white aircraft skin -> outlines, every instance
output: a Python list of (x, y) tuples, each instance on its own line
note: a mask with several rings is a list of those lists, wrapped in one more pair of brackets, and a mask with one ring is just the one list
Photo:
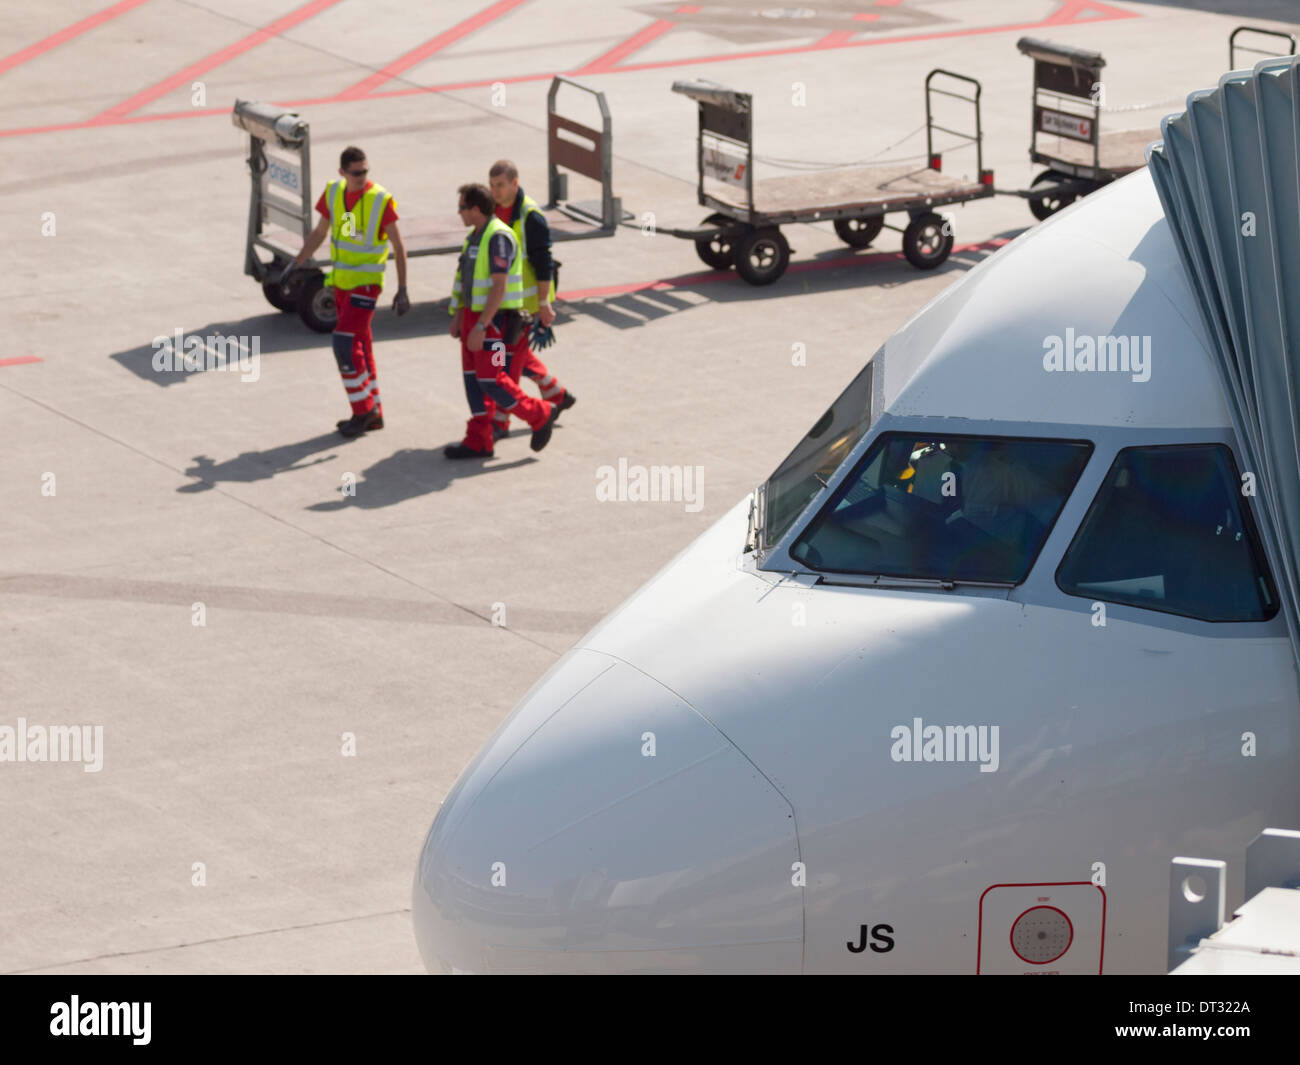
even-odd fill
[[(1170, 859), (1181, 854), (1227, 860), (1230, 908), (1242, 902), (1245, 846), (1268, 824), (1300, 824), (1300, 690), (1284, 619), (1218, 624), (1108, 602), (1105, 626), (1094, 625), (1093, 601), (1061, 592), (1054, 574), (1120, 448), (1155, 443), (1226, 443), (1244, 469), (1195, 305), (1145, 170), (1081, 201), (981, 264), (910, 321), (877, 356), (877, 416), (824, 489), (762, 559), (745, 549), (750, 501), (745, 499), (564, 656), (533, 688), (451, 789), (422, 848), (413, 891), (414, 930), (431, 972), (1158, 973), (1166, 968)], [(966, 434), (1091, 441), (1093, 452), (1025, 581), (1013, 588), (871, 587), (823, 583), (787, 549), (880, 434), (902, 429), (918, 439)], [(1150, 380), (1114, 373), (1045, 373), (1043, 340), (1070, 327), (1079, 334), (1151, 336)], [(997, 765), (896, 760), (895, 729), (923, 725), (998, 726)], [(1048, 964), (1026, 960), (1011, 949), (1014, 922), (1032, 908), (1069, 920), (1068, 946)]]

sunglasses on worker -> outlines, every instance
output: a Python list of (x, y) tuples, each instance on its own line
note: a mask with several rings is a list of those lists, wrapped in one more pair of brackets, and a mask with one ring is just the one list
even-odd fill
[(368, 168), (364, 168), (360, 169), (351, 169), (344, 172), (349, 176), (358, 177), (363, 177), (368, 174)]

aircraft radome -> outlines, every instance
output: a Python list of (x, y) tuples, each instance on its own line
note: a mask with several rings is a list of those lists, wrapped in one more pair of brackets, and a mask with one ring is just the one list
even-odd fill
[(1274, 572), (1262, 546), (1245, 469), (1204, 326), (1151, 177), (1145, 169), (1094, 194), (1005, 247), (946, 290), (886, 342), (773, 475), (575, 646), (537, 683), (450, 790), (425, 841), (414, 881), (414, 929), (428, 969), (449, 972), (1075, 973), (1164, 972), (1170, 859), (1184, 853), (1228, 860), (1230, 908), (1241, 902), (1244, 849), (1267, 824), (1300, 825), (1297, 671)]

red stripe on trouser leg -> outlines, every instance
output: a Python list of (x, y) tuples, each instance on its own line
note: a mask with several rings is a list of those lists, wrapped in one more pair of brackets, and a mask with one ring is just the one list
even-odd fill
[(354, 373), (351, 377), (341, 374), (354, 415), (365, 414), (377, 406), (378, 394), (372, 345), (371, 324), (374, 310), (352, 306), (350, 299), (351, 290), (335, 289), (335, 300), (338, 317), (337, 332), (352, 334), (351, 355)]

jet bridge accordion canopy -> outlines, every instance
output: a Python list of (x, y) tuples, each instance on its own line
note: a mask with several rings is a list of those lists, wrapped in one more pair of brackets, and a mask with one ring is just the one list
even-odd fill
[(1300, 187), (1300, 58), (1264, 59), (1251, 70), (1225, 73), (1216, 89), (1192, 92), (1184, 112), (1166, 117), (1161, 124), (1163, 141), (1148, 148), (1148, 165), (1209, 333), (1228, 403), (1247, 466), (1244, 491), (1255, 481), (1257, 515), (1275, 573), (1297, 657), (1300, 661), (1300, 394)]

